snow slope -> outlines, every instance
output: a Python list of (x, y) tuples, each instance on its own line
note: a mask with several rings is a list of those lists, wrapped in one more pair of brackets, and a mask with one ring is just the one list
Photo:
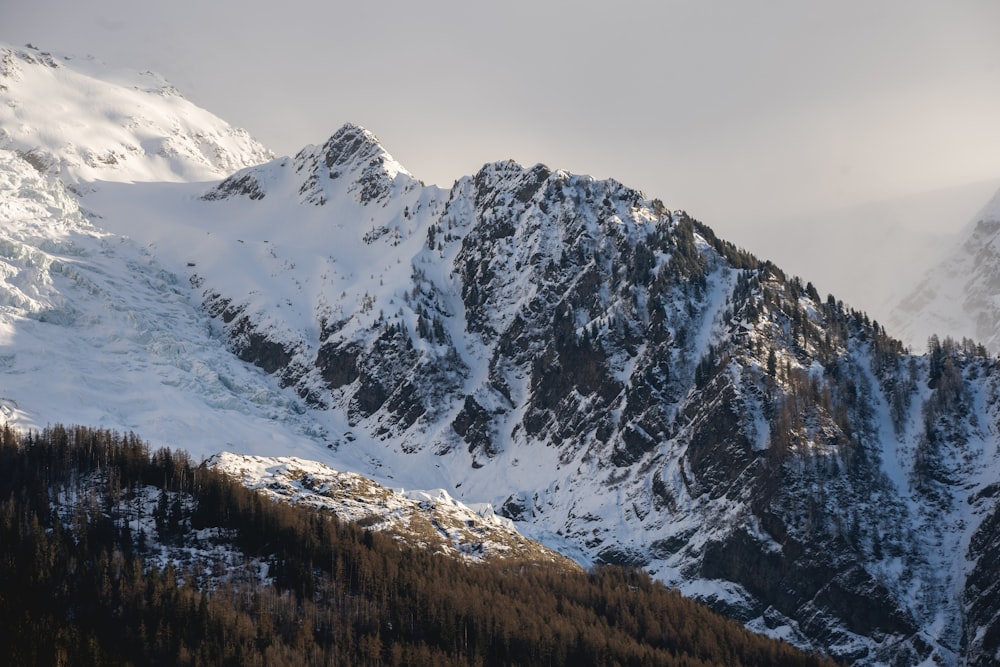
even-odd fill
[(183, 182), (215, 180), (239, 168), (267, 160), (272, 155), (243, 130), (236, 128), (185, 100), (169, 83), (150, 71), (139, 73), (115, 70), (90, 57), (81, 58), (0, 44), (0, 148), (17, 152), (41, 170), (59, 175), (68, 183), (105, 181), (128, 182)]
[[(306, 417), (300, 401), (266, 379), (266, 374), (233, 358), (223, 341), (212, 335), (211, 321), (192, 299), (188, 281), (138, 242), (100, 227), (100, 215), (88, 209), (85, 194), (99, 196), (103, 188), (129, 187), (161, 194), (173, 211), (182, 212), (186, 194), (200, 188), (187, 181), (217, 180), (232, 169), (264, 160), (271, 155), (245, 134), (183, 99), (156, 75), (113, 72), (94, 60), (51, 55), (31, 48), (0, 47), (0, 212), (3, 272), (1, 324), (3, 332), (4, 415), (24, 426), (42, 426), (53, 421), (106, 424), (110, 427), (145, 432), (157, 443), (188, 447), (196, 453), (223, 450), (222, 441), (290, 453), (300, 450), (303, 437), (315, 439), (322, 428)], [(146, 213), (160, 205), (153, 196), (122, 199), (132, 228), (143, 230)], [(114, 160), (96, 159), (111, 153), (119, 156)]]
[[(301, 452), (301, 439), (317, 432), (298, 400), (269, 381), (263, 372), (235, 359), (219, 339), (212, 336), (210, 319), (190, 300), (190, 286), (133, 241), (96, 228), (83, 217), (76, 200), (57, 179), (39, 174), (33, 166), (10, 151), (0, 151), (0, 268), (3, 278), (0, 284), (4, 415), (14, 423), (38, 428), (54, 421), (101, 424), (118, 429), (149, 432), (157, 443), (186, 447), (197, 453), (219, 450), (224, 442), (239, 443), (242, 448)], [(274, 419), (281, 419), (283, 429), (272, 428)]]

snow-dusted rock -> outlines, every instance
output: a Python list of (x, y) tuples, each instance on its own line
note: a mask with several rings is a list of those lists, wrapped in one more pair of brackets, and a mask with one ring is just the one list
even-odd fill
[(238, 480), (249, 488), (257, 490), (276, 500), (328, 510), (343, 520), (358, 523), (370, 529), (387, 532), (411, 545), (474, 561), (488, 561), (501, 559), (556, 563), (572, 567), (572, 561), (520, 535), (511, 521), (495, 514), (488, 503), (475, 508), (457, 501), (445, 490), (422, 491), (389, 489), (355, 473), (337, 471), (321, 463), (292, 457), (258, 457), (225, 452), (211, 457), (206, 464)]

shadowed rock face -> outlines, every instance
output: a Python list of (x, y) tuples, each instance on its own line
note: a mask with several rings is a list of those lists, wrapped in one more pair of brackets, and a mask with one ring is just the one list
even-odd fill
[(968, 665), (983, 666), (995, 664), (1000, 652), (1000, 583), (996, 575), (1000, 570), (1000, 507), (995, 503), (1000, 494), (1000, 484), (992, 484), (972, 500), (975, 506), (983, 508), (987, 515), (972, 537), (967, 556), (968, 560), (975, 564), (966, 581), (962, 599), (967, 615), (962, 639), (965, 655), (969, 656)]
[[(684, 212), (671, 212), (620, 184), (502, 161), (456, 183), (441, 205), (417, 213), (391, 198), (420, 192), (393, 180), (391, 161), (368, 133), (348, 125), (322, 147), (297, 155), (306, 202), (319, 205), (322, 179), (341, 181), (363, 220), (400, 214), (383, 225), (417, 224), (427, 243), (396, 258), (412, 268), (409, 281), (333, 323), (321, 319), (318, 339), (294, 338), (240, 306), (239, 295), (206, 295), (206, 302), (241, 356), (278, 375), (316, 405), (345, 411), (351, 424), (408, 453), (426, 449), (453, 460), (450, 468), (488, 473), (519, 461), (552, 460), (551, 479), (502, 490), (494, 502), (509, 516), (560, 536), (596, 562), (638, 565), (756, 628), (861, 664), (913, 664), (929, 658), (944, 664), (988, 664), (999, 645), (991, 573), (998, 532), (995, 497), (984, 495), (967, 511), (989, 461), (989, 429), (998, 425), (995, 363), (974, 348), (945, 340), (928, 356), (910, 356), (877, 322), (724, 242)], [(404, 251), (385, 233), (366, 235), (365, 243), (383, 243), (387, 258)], [(970, 578), (941, 565), (968, 557)]]

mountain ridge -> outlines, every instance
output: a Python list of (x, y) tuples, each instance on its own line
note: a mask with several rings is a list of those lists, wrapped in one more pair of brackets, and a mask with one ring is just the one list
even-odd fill
[(355, 473), (338, 472), (322, 464), (293, 457), (256, 457), (223, 452), (206, 460), (205, 465), (235, 479), (248, 489), (255, 490), (277, 501), (329, 511), (342, 520), (393, 535), (401, 543), (473, 562), (488, 562), (504, 560), (515, 562), (545, 563), (568, 568), (578, 567), (571, 560), (521, 536), (512, 521), (496, 514), (488, 502), (475, 507), (456, 501), (445, 489), (425, 490), (387, 489)]

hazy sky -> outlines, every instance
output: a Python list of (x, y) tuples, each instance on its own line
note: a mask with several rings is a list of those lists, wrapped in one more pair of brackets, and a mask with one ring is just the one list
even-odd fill
[[(489, 161), (507, 158), (616, 179), (698, 217), (723, 234), (765, 256), (782, 254), (756, 245), (753, 229), (858, 204), (1000, 181), (1000, 1), (868, 0), (811, 1), (793, 0), (521, 1), (500, 3), (382, 0), (378, 2), (187, 0), (156, 2), (129, 0), (11, 0), (0, 5), (0, 41), (98, 57), (114, 65), (159, 71), (193, 101), (250, 132), (279, 154), (291, 154), (308, 143), (321, 143), (346, 120), (374, 130), (388, 150), (418, 178), (445, 186)], [(956, 228), (976, 210), (978, 192), (957, 203)]]

